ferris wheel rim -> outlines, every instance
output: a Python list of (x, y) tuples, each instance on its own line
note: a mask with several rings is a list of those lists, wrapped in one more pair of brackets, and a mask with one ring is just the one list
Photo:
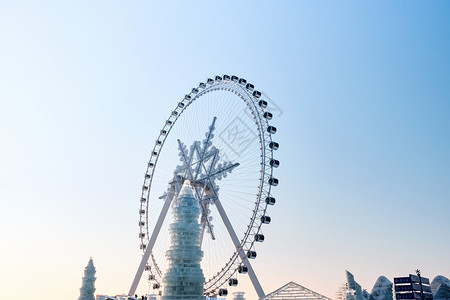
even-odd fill
[[(272, 143), (272, 134), (268, 129), (270, 126), (264, 110), (254, 93), (246, 86), (232, 80), (217, 80), (221, 76), (216, 76), (216, 81), (208, 78), (207, 83), (200, 83), (199, 88), (193, 88), (175, 108), (165, 122), (165, 124), (161, 130), (154, 146), (148, 163), (141, 195), (139, 217), (141, 248), (143, 252), (149, 240), (149, 206), (152, 184), (159, 157), (161, 153), (167, 138), (180, 117), (192, 103), (204, 95), (211, 92), (222, 90), (234, 93), (242, 99), (250, 110), (255, 120), (258, 130), (261, 158), (261, 163), (259, 184), (258, 191), (255, 201), (253, 213), (249, 221), (248, 228), (240, 242), (240, 247), (242, 250), (249, 251), (254, 248), (255, 240), (251, 238), (260, 232), (263, 222), (258, 220), (258, 216), (263, 216), (266, 214), (268, 203), (262, 204), (263, 196), (270, 197), (271, 195), (272, 184), (269, 184), (269, 179), (273, 178), (273, 167), (266, 162), (273, 160), (273, 149), (268, 146)], [(213, 293), (225, 283), (232, 276), (236, 273), (239, 259), (239, 249), (236, 249), (229, 260), (222, 269), (214, 276), (205, 282), (205, 293)], [(157, 263), (152, 253), (151, 258), (156, 268), (156, 272), (158, 276), (162, 275)]]

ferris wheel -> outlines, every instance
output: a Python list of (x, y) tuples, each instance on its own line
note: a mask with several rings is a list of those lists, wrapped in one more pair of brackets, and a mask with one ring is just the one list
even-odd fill
[(179, 101), (166, 120), (156, 140), (147, 166), (140, 200), (139, 219), (139, 228), (140, 248), (144, 253), (129, 294), (134, 294), (144, 271), (148, 272), (148, 280), (155, 291), (161, 288), (161, 281), (166, 265), (165, 253), (169, 246), (168, 226), (172, 221), (170, 211), (172, 200), (176, 198), (184, 181), (190, 180), (195, 196), (199, 201), (201, 213), (200, 221), (202, 230), (200, 243), (204, 254), (202, 264), (202, 269), (205, 276), (204, 293), (208, 296), (218, 295), (223, 296), (228, 294), (227, 286), (237, 286), (240, 276), (249, 276), (259, 298), (264, 298), (264, 292), (252, 267), (251, 260), (257, 258), (257, 249), (265, 239), (264, 227), (271, 222), (268, 208), (276, 203), (271, 189), (278, 184), (278, 180), (274, 175), (274, 170), (280, 163), (274, 157), (274, 152), (280, 145), (272, 139), (277, 129), (269, 123), (273, 116), (268, 107), (268, 103), (254, 85), (236, 76), (223, 75), (208, 79), (194, 88)]

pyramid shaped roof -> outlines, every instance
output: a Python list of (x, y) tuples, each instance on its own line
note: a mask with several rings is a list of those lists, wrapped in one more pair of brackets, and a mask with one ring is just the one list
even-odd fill
[(314, 300), (318, 299), (325, 300), (331, 300), (331, 299), (313, 291), (302, 286), (296, 283), (291, 281), (273, 292), (267, 295), (263, 300), (282, 300), (280, 299), (287, 300), (294, 300), (298, 299), (307, 300)]

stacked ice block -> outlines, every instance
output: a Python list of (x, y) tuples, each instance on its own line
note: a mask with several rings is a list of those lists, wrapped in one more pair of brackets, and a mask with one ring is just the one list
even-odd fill
[(169, 226), (170, 238), (170, 249), (166, 252), (166, 256), (168, 263), (168, 268), (162, 280), (163, 286), (163, 295), (162, 300), (206, 299), (203, 295), (203, 287), (205, 279), (200, 264), (201, 260), (203, 256), (203, 252), (200, 247), (200, 239), (201, 229), (199, 221), (200, 210), (198, 200), (194, 197), (190, 182), (186, 179), (177, 198), (172, 205), (173, 223)]

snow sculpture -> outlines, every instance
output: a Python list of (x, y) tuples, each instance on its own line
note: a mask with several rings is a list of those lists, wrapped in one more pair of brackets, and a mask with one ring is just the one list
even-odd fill
[(436, 300), (446, 300), (450, 299), (450, 280), (442, 275), (439, 275), (435, 277), (431, 283), (431, 287), (433, 294), (433, 298)]
[(80, 289), (80, 295), (79, 300), (95, 300), (94, 294), (95, 290), (95, 286), (94, 286), (96, 278), (95, 276), (96, 270), (94, 266), (92, 257), (91, 257), (84, 271), (84, 276), (82, 279), (82, 286)]
[(359, 300), (364, 300), (364, 299), (361, 286), (354, 280), (354, 278), (353, 274), (346, 270), (346, 274), (348, 286), (348, 288), (353, 290), (355, 291), (356, 299)]
[(369, 300), (370, 296), (370, 292), (369, 294), (366, 289), (363, 289), (362, 294), (364, 299)]
[(174, 222), (169, 226), (170, 236), (170, 246), (166, 253), (166, 257), (168, 262), (168, 268), (162, 280), (164, 289), (162, 300), (178, 300), (193, 299), (197, 300), (206, 299), (203, 295), (203, 287), (205, 279), (200, 264), (203, 254), (200, 245), (200, 241), (201, 227), (199, 223), (200, 210), (198, 201), (194, 196), (189, 180), (186, 179), (177, 198), (172, 205), (172, 214)]
[(352, 289), (349, 289), (348, 284), (348, 283), (344, 284), (343, 284), (336, 293), (336, 299), (339, 300), (356, 300), (356, 291)]
[(371, 293), (370, 300), (393, 300), (393, 286), (392, 282), (388, 280), (385, 276), (380, 276), (377, 280), (373, 288)]

